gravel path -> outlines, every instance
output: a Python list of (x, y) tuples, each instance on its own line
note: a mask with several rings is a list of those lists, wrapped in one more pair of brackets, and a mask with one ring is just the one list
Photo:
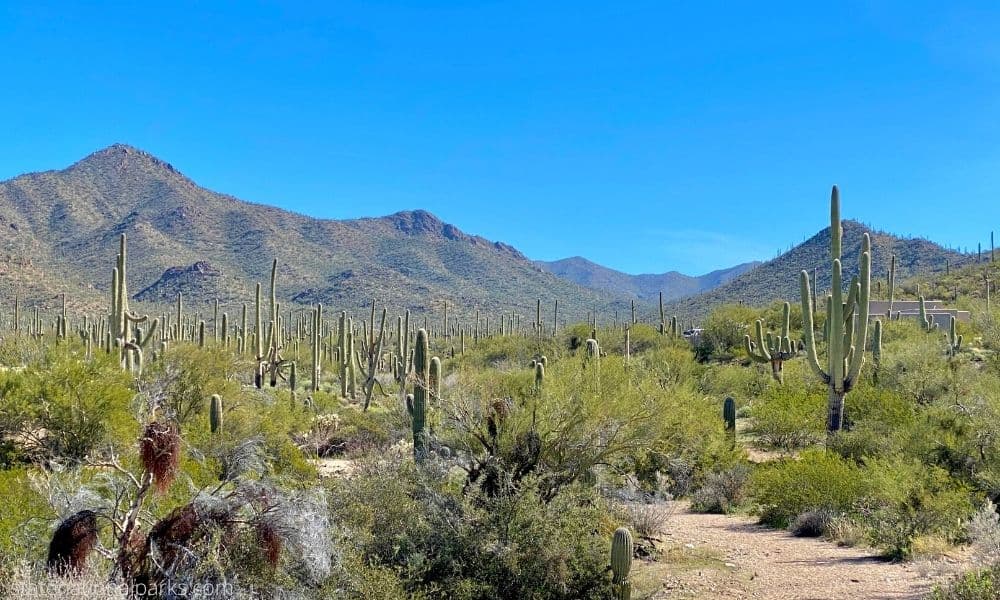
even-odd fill
[(746, 598), (785, 600), (870, 599), (903, 600), (923, 598), (938, 583), (961, 568), (963, 561), (953, 558), (907, 563), (891, 563), (878, 558), (863, 548), (845, 548), (819, 539), (797, 538), (787, 533), (759, 526), (751, 518), (689, 513), (685, 502), (673, 503), (674, 512), (667, 522), (660, 546), (664, 553), (658, 561), (644, 563), (636, 571), (636, 588), (655, 592), (652, 598), (742, 599)]

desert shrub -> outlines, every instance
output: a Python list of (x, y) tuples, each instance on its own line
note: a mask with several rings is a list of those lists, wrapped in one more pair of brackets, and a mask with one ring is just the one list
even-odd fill
[(929, 404), (947, 393), (949, 385), (949, 377), (947, 363), (943, 358), (943, 351), (941, 339), (937, 334), (921, 334), (908, 339), (905, 344), (895, 344), (883, 360), (879, 375), (879, 383), (881, 387), (894, 390), (903, 397), (921, 404)]
[(253, 371), (253, 363), (247, 358), (231, 353), (221, 346), (211, 345), (201, 348), (194, 344), (182, 343), (168, 348), (162, 359), (151, 363), (144, 373), (147, 386), (157, 388), (165, 401), (165, 406), (183, 429), (195, 418), (207, 418), (208, 399), (214, 394), (219, 394), (225, 399), (232, 399), (241, 393), (241, 381), (248, 381)]
[(931, 600), (994, 600), (1000, 596), (1000, 564), (988, 568), (972, 570), (962, 575), (948, 585), (936, 587), (930, 596)]
[(80, 460), (100, 444), (125, 439), (135, 439), (138, 430), (130, 411), (130, 404), (133, 394), (129, 388), (129, 378), (109, 356), (99, 353), (90, 361), (81, 361), (80, 349), (68, 344), (48, 347), (43, 355), (20, 370), (0, 371), (0, 437), (8, 442), (5, 453), (7, 463), (32, 461), (44, 462), (58, 458), (62, 460)]
[(770, 373), (770, 369), (756, 365), (747, 368), (730, 364), (711, 364), (705, 368), (704, 372), (698, 381), (699, 389), (705, 393), (718, 398), (723, 398), (730, 396), (740, 401), (752, 401), (764, 394), (775, 383)]
[(0, 572), (14, 563), (15, 559), (22, 557), (25, 550), (29, 550), (40, 554), (44, 547), (39, 540), (39, 530), (51, 516), (51, 511), (47, 510), (44, 499), (30, 486), (27, 469), (22, 468), (0, 470), (0, 496), (3, 500), (3, 507), (0, 511)]
[(967, 537), (979, 560), (988, 563), (1000, 562), (1000, 516), (994, 503), (987, 499), (983, 506), (973, 515), (967, 526)]
[(871, 484), (863, 470), (855, 464), (845, 460), (836, 455), (817, 450), (803, 452), (799, 459), (786, 460), (759, 467), (751, 476), (751, 496), (760, 507), (761, 521), (774, 527), (785, 528), (799, 515), (807, 511), (824, 509), (836, 514), (845, 512), (873, 491)]
[(749, 467), (741, 464), (724, 471), (707, 475), (703, 483), (695, 492), (692, 497), (692, 509), (698, 512), (723, 514), (730, 512), (744, 503), (747, 495), (747, 484), (750, 474)]
[(704, 346), (703, 353), (716, 358), (728, 358), (733, 356), (738, 348), (742, 346), (743, 338), (749, 331), (750, 324), (758, 317), (753, 309), (742, 305), (728, 304), (713, 309), (703, 323), (701, 341)]
[(864, 525), (856, 515), (841, 514), (843, 515), (833, 515), (825, 526), (825, 537), (840, 546), (851, 547), (860, 545), (866, 542), (867, 538), (867, 531)]
[(673, 512), (671, 507), (665, 503), (661, 502), (644, 503), (640, 502), (622, 503), (621, 508), (627, 519), (630, 528), (638, 537), (654, 538), (662, 534)]
[(806, 388), (795, 386), (773, 386), (753, 407), (753, 424), (752, 431), (756, 437), (756, 443), (766, 448), (775, 448), (785, 450), (794, 450), (809, 446), (822, 440), (825, 431), (826, 397), (822, 390), (815, 386)]
[[(604, 598), (610, 591), (605, 575), (608, 545), (614, 524), (608, 521), (609, 507), (590, 490), (578, 487), (565, 488), (548, 502), (541, 501), (535, 480), (501, 495), (483, 495), (473, 488), (463, 489), (449, 480), (447, 469), (433, 467), (418, 469), (407, 459), (387, 459), (360, 464), (350, 478), (331, 483), (332, 519), (343, 526), (343, 545), (370, 569), (375, 569), (387, 587), (401, 586), (408, 594), (431, 597), (479, 599), (506, 597), (559, 598)], [(362, 577), (349, 573), (342, 574), (346, 585), (356, 590), (370, 584), (371, 570)], [(394, 583), (380, 569), (392, 569), (399, 579)]]
[(973, 513), (968, 489), (950, 477), (943, 469), (927, 466), (915, 461), (884, 459), (874, 459), (867, 462), (865, 470), (875, 489), (867, 502), (860, 503), (858, 509), (868, 528), (870, 545), (880, 549), (888, 557), (896, 559), (908, 558), (912, 555), (914, 540), (922, 536), (935, 535), (952, 542), (961, 540), (966, 532), (963, 525)]
[(793, 535), (800, 537), (819, 537), (828, 534), (831, 523), (836, 515), (828, 509), (812, 509), (804, 512), (795, 517), (789, 527)]

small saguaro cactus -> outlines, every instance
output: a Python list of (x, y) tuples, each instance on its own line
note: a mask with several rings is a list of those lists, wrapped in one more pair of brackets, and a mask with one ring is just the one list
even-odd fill
[(634, 549), (631, 532), (626, 527), (620, 527), (614, 533), (611, 550), (611, 563), (614, 600), (631, 600), (631, 585), (629, 577)]
[(593, 338), (588, 338), (585, 343), (588, 358), (599, 358), (600, 354), (600, 348), (599, 344), (597, 340)]
[(439, 401), (441, 397), (441, 380), (442, 370), (440, 357), (431, 357), (429, 368), (428, 386), (430, 394), (430, 399), (433, 401)]
[(541, 390), (543, 386), (544, 382), (545, 372), (545, 367), (543, 362), (537, 361), (534, 366), (535, 388), (536, 392)]
[(961, 349), (961, 346), (963, 342), (963, 336), (958, 334), (957, 335), (956, 317), (952, 315), (950, 319), (950, 325), (948, 335), (949, 356), (955, 357)]
[(888, 301), (887, 318), (892, 318), (892, 312), (895, 295), (896, 267), (896, 257), (894, 253), (890, 260), (890, 265), (887, 276), (887, 285)]
[(831, 229), (832, 295), (827, 297), (827, 358), (828, 368), (825, 372), (820, 365), (816, 349), (811, 290), (808, 271), (803, 270), (800, 274), (800, 286), (803, 318), (804, 340), (808, 362), (812, 370), (828, 387), (828, 410), (827, 429), (830, 434), (840, 431), (843, 426), (844, 398), (856, 382), (863, 364), (868, 332), (871, 264), (871, 237), (865, 232), (862, 241), (859, 276), (852, 280), (845, 300), (842, 279), (841, 251), (842, 247), (842, 226), (840, 218), (839, 189), (834, 185), (831, 195)]
[(924, 331), (929, 333), (938, 329), (938, 324), (934, 322), (934, 315), (928, 315), (926, 311), (925, 300), (924, 296), (919, 296), (919, 313), (920, 325)]
[(723, 404), (723, 416), (727, 433), (735, 439), (736, 427), (736, 409), (735, 400), (731, 397), (726, 397)]
[(210, 430), (213, 434), (218, 432), (221, 430), (223, 423), (223, 413), (222, 400), (220, 394), (213, 394), (210, 399), (210, 412), (209, 416), (210, 426)]
[(775, 336), (769, 331), (765, 337), (763, 331), (763, 325), (761, 320), (756, 320), (754, 329), (756, 341), (752, 341), (749, 335), (744, 336), (744, 349), (753, 361), (761, 363), (770, 363), (773, 377), (778, 383), (783, 383), (783, 362), (793, 358), (797, 355), (797, 350), (789, 336), (790, 310), (789, 302), (784, 302), (783, 309), (782, 328), (780, 336)]
[(875, 320), (874, 325), (874, 329), (872, 345), (873, 367), (873, 379), (874, 383), (878, 383), (878, 375), (881, 367), (882, 359), (882, 339), (883, 329), (881, 320)]

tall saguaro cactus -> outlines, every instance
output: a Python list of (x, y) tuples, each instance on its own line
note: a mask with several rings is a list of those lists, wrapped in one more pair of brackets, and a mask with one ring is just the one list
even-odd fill
[(129, 297), (127, 289), (127, 249), (126, 236), (123, 232), (120, 237), (120, 247), (115, 267), (112, 274), (111, 317), (110, 323), (111, 333), (120, 350), (120, 360), (123, 368), (141, 373), (143, 362), (143, 350), (153, 338), (160, 320), (153, 318), (144, 336), (138, 328), (140, 324), (150, 321), (148, 315), (139, 316), (129, 309)]
[(427, 332), (423, 329), (419, 329), (416, 334), (413, 360), (415, 376), (412, 395), (413, 399), (410, 407), (412, 432), (415, 458), (419, 461), (426, 457), (428, 449), (426, 422), (427, 393), (430, 381), (430, 361)]
[(851, 283), (845, 300), (843, 288), (841, 255), (842, 239), (839, 191), (834, 185), (831, 195), (831, 234), (832, 294), (827, 300), (828, 341), (827, 346), (827, 367), (825, 371), (820, 364), (816, 348), (809, 274), (804, 269), (800, 274), (801, 299), (804, 324), (804, 339), (808, 361), (812, 369), (828, 387), (828, 412), (827, 429), (830, 434), (839, 431), (843, 428), (844, 398), (854, 385), (862, 369), (868, 332), (871, 262), (871, 242), (868, 233), (864, 235), (860, 258), (860, 274)]
[(765, 338), (763, 331), (763, 325), (761, 320), (756, 320), (754, 329), (755, 335), (755, 341), (748, 335), (744, 336), (744, 347), (747, 353), (753, 361), (763, 363), (770, 363), (772, 370), (772, 377), (780, 383), (783, 383), (783, 362), (795, 357), (797, 353), (789, 335), (790, 323), (790, 303), (784, 302), (783, 309), (782, 328), (780, 336), (775, 336), (768, 332)]

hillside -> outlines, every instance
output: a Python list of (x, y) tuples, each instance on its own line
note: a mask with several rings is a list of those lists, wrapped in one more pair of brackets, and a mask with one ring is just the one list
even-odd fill
[(646, 274), (632, 275), (608, 268), (581, 257), (572, 257), (555, 261), (535, 261), (536, 265), (546, 271), (585, 287), (601, 291), (620, 292), (647, 302), (657, 302), (662, 290), (665, 300), (674, 300), (698, 294), (715, 288), (757, 266), (757, 262), (746, 263), (698, 276), (690, 276), (674, 271), (661, 274)]
[(31, 303), (53, 308), (60, 292), (68, 293), (70, 306), (91, 309), (104, 306), (119, 234), (129, 235), (129, 290), (139, 302), (172, 302), (179, 290), (185, 294), (187, 305), (197, 312), (217, 297), (225, 304), (251, 301), (254, 282), (266, 281), (273, 257), (279, 262), (279, 298), (304, 305), (320, 301), (335, 310), (356, 309), (377, 298), (395, 310), (436, 311), (447, 301), (454, 307), (533, 312), (536, 297), (548, 307), (557, 298), (566, 318), (585, 319), (587, 310), (628, 306), (624, 296), (588, 290), (540, 270), (513, 247), (465, 233), (424, 211), (405, 211), (385, 217), (350, 220), (321, 220), (242, 200), (201, 188), (171, 165), (147, 153), (125, 145), (114, 145), (91, 155), (63, 170), (26, 174), (0, 184), (0, 300), (8, 305), (15, 292)]
[[(830, 286), (830, 262), (829, 257), (830, 229), (826, 228), (808, 240), (776, 258), (766, 262), (706, 293), (669, 303), (667, 309), (669, 313), (681, 316), (685, 322), (701, 319), (713, 306), (725, 303), (742, 303), (758, 307), (780, 299), (797, 302), (799, 298), (799, 272), (817, 270), (819, 296), (826, 294)], [(848, 280), (858, 273), (858, 260), (863, 234), (867, 231), (872, 237), (873, 256), (872, 273), (874, 295), (879, 279), (884, 282), (892, 254), (897, 256), (897, 282), (919, 275), (943, 274), (949, 264), (955, 269), (974, 262), (975, 257), (952, 251), (925, 239), (905, 239), (881, 232), (876, 232), (855, 221), (843, 221), (843, 251), (844, 279)]]

